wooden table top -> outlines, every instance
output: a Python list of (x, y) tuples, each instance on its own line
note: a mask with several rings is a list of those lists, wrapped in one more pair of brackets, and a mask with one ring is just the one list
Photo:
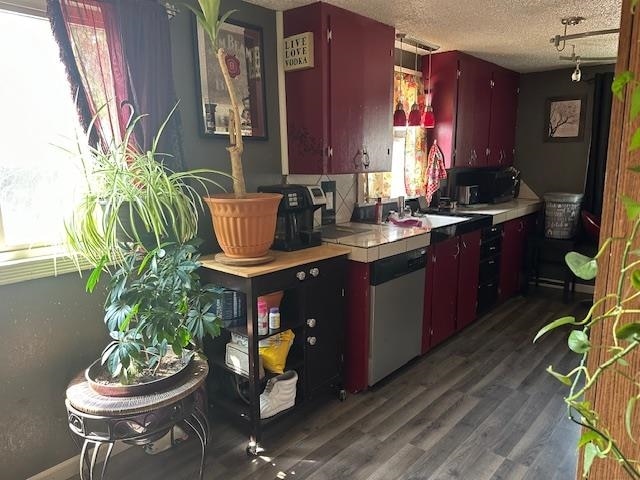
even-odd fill
[(188, 367), (189, 371), (185, 373), (185, 378), (168, 389), (150, 394), (127, 397), (110, 397), (101, 395), (93, 391), (86, 380), (82, 371), (69, 385), (66, 392), (67, 401), (76, 409), (87, 414), (103, 416), (131, 415), (151, 411), (172, 404), (194, 392), (206, 379), (208, 372), (208, 365), (204, 357), (196, 354), (191, 361)]
[(201, 258), (202, 267), (246, 278), (259, 276), (314, 262), (349, 254), (352, 249), (338, 245), (323, 245), (291, 252), (273, 251), (268, 252), (275, 257), (274, 261), (262, 265), (252, 266), (235, 266), (222, 264), (215, 261), (213, 255), (209, 255)]

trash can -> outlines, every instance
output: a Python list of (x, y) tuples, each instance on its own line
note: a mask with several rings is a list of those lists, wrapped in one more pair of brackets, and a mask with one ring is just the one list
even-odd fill
[(569, 239), (575, 236), (579, 222), (580, 217), (581, 203), (583, 198), (583, 194), (568, 193), (560, 192), (552, 192), (544, 194), (545, 206), (545, 235), (547, 238), (560, 239)]

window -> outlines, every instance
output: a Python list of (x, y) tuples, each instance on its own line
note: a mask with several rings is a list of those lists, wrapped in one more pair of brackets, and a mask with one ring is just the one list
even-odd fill
[(47, 18), (31, 16), (0, 9), (0, 73), (2, 84), (0, 91), (0, 205), (0, 262), (52, 253), (52, 246), (59, 245), (64, 237), (64, 219), (70, 212), (80, 186), (85, 185), (80, 161), (68, 152), (74, 150), (76, 133), (80, 127), (64, 67), (59, 59), (59, 52)]

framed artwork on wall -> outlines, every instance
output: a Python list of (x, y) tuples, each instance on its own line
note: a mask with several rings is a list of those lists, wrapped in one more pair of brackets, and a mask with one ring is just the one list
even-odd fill
[(584, 129), (586, 106), (586, 96), (568, 96), (564, 97), (554, 97), (546, 99), (545, 114), (544, 138), (545, 142), (578, 142), (583, 140), (584, 136)]
[[(238, 99), (242, 104), (240, 113), (241, 119), (241, 130), (244, 138), (267, 139), (267, 125), (265, 101), (265, 84), (264, 77), (262, 28), (230, 20), (226, 20), (220, 29), (218, 36), (218, 45), (226, 51), (225, 59), (235, 86)], [(198, 91), (200, 110), (199, 114), (201, 133), (206, 136), (221, 136), (228, 137), (228, 131), (231, 102), (215, 52), (206, 34), (193, 16), (194, 25)]]

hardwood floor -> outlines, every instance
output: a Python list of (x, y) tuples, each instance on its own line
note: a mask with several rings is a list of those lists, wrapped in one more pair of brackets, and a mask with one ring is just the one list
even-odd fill
[[(512, 299), (427, 355), (413, 362), (368, 392), (349, 396), (345, 402), (330, 400), (293, 416), (266, 434), (264, 456), (249, 459), (245, 453), (247, 436), (234, 425), (218, 420), (212, 422), (212, 441), (209, 446), (205, 478), (231, 480), (256, 479), (308, 479), (415, 480), (419, 479), (506, 480), (572, 480), (575, 475), (578, 428), (567, 419), (562, 397), (567, 390), (544, 371), (550, 363), (563, 372), (578, 363), (578, 357), (566, 348), (566, 330), (553, 333), (535, 346), (530, 342), (538, 329), (547, 322), (571, 312), (578, 315), (587, 309), (579, 304), (564, 305), (558, 291), (540, 289), (526, 298)], [(109, 466), (108, 478), (124, 480), (197, 478), (200, 447), (191, 439), (183, 444), (153, 457), (145, 455), (141, 449), (133, 448), (113, 458)]]

